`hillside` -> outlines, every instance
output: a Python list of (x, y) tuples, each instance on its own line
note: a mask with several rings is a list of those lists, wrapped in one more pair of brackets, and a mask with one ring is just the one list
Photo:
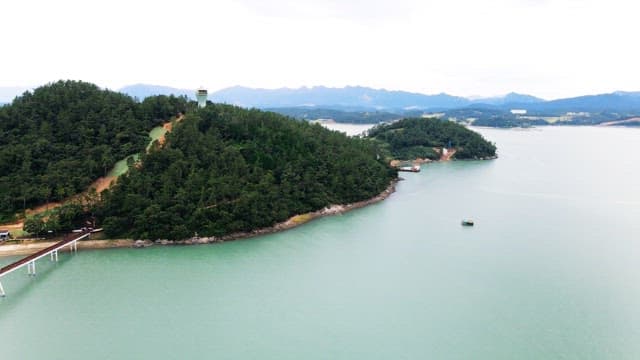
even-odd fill
[(487, 141), (479, 134), (457, 123), (437, 119), (409, 118), (389, 124), (378, 125), (369, 131), (368, 137), (380, 141), (394, 159), (409, 160), (420, 158), (437, 159), (441, 155), (433, 148), (451, 147), (456, 150), (454, 157), (458, 159), (479, 159), (496, 157), (496, 146)]
[(177, 239), (193, 236), (196, 232), (202, 236), (218, 236), (240, 231), (246, 231), (269, 226), (295, 215), (317, 210), (331, 204), (342, 204), (368, 199), (381, 193), (396, 175), (395, 171), (376, 159), (374, 144), (367, 140), (350, 138), (322, 127), (289, 119), (275, 113), (243, 109), (226, 105), (212, 105), (187, 114), (182, 122), (167, 136), (163, 147), (158, 147), (142, 157), (142, 166), (132, 170), (120, 180), (116, 186), (106, 192), (103, 205), (97, 213), (108, 235), (152, 239), (160, 238)]
[(92, 84), (75, 81), (60, 81), (36, 89), (17, 98), (11, 104), (0, 107), (0, 137), (4, 143), (0, 151), (0, 222), (13, 220), (19, 212), (45, 203), (59, 201), (84, 191), (94, 181), (108, 172), (116, 162), (129, 156), (143, 151), (148, 141), (148, 131), (164, 117), (186, 109), (186, 103), (180, 98), (161, 96), (148, 98), (142, 103), (138, 103), (128, 96), (115, 92), (103, 90)]

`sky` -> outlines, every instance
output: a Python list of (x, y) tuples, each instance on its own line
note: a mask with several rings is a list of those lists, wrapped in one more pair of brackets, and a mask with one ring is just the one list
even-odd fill
[(85, 80), (110, 89), (138, 83), (143, 83), (191, 89), (203, 86), (212, 91), (235, 85), (264, 88), (319, 86), (341, 87), (355, 85), (432, 94), (444, 92), (460, 96), (495, 96), (514, 91), (549, 99), (616, 91), (640, 91), (640, 50), (637, 26), (640, 3), (630, 0), (329, 0), (188, 0), (172, 1), (8, 0), (0, 6), (3, 17), (0, 26), (2, 53), (0, 57), (0, 87), (40, 85), (61, 79)]

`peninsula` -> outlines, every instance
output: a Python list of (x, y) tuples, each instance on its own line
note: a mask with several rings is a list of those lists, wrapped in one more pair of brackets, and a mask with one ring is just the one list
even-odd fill
[[(108, 239), (134, 239), (180, 243), (223, 241), (287, 229), (317, 217), (338, 213), (382, 200), (394, 190), (397, 172), (389, 163), (389, 159), (438, 158), (446, 146), (457, 159), (481, 159), (495, 156), (495, 146), (461, 125), (436, 119), (411, 118), (377, 126), (365, 138), (353, 138), (317, 125), (270, 112), (212, 103), (200, 108), (185, 97), (163, 96), (148, 97), (142, 102), (125, 95), (101, 89), (94, 85), (75, 81), (59, 81), (28, 92), (0, 109), (0, 132), (9, 145), (0, 149), (0, 196), (4, 200), (0, 209), (0, 223), (24, 221), (26, 229), (34, 236), (65, 232), (83, 226), (102, 227)], [(106, 175), (120, 158), (124, 167), (112, 178)], [(99, 179), (112, 179), (96, 191), (94, 186)], [(43, 208), (39, 214), (31, 215), (28, 209)], [(161, 136), (151, 130), (165, 125)], [(128, 246), (131, 242), (113, 242), (113, 246)], [(53, 201), (62, 205), (46, 210)], [(169, 118), (180, 119), (170, 124), (166, 122)]]

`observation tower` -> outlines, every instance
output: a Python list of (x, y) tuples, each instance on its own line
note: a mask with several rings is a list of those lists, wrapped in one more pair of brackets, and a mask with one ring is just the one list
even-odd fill
[(196, 96), (199, 108), (204, 108), (206, 105), (208, 93), (207, 90), (201, 87), (196, 91)]

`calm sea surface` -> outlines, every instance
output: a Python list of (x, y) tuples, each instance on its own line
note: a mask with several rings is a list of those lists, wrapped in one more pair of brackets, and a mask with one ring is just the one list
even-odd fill
[[(29, 278), (24, 270), (2, 279), (8, 296), (0, 301), (0, 359), (522, 359), (640, 359), (640, 129), (578, 128), (548, 128), (527, 130), (478, 130), (500, 147), (498, 161), (433, 163), (417, 174), (405, 173), (396, 193), (382, 203), (339, 216), (324, 218), (287, 232), (218, 245), (86, 251), (74, 255), (62, 254), (57, 265), (41, 259), (36, 278)], [(460, 219), (470, 217), (477, 223), (471, 228), (460, 226)], [(1, 266), (13, 259), (0, 258)]]

